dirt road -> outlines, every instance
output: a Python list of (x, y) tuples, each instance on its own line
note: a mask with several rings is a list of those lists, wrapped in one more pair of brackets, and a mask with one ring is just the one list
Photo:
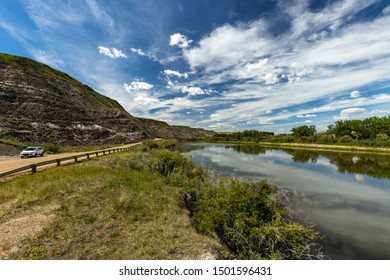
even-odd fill
[[(12, 157), (13, 158), (6, 158), (2, 160), (0, 160), (0, 173), (15, 169), (36, 163), (67, 157), (75, 156), (77, 155), (84, 154), (87, 152), (80, 152), (76, 153), (66, 153), (50, 155), (45, 155), (42, 157), (26, 158), (24, 159)], [(137, 142), (139, 143), (134, 143), (120, 146), (111, 148), (109, 149), (122, 148), (127, 148), (135, 146), (140, 144), (143, 142)], [(38, 169), (43, 169), (46, 167), (41, 167)], [(87, 153), (91, 153), (94, 151), (90, 151)], [(75, 160), (69, 160), (69, 162), (70, 162)], [(55, 167), (56, 164), (51, 165)], [(49, 167), (48, 165), (46, 168)]]

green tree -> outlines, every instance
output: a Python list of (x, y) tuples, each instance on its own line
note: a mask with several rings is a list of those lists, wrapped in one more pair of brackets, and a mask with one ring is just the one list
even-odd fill
[(315, 134), (316, 130), (315, 126), (313, 125), (312, 124), (309, 128), (307, 125), (302, 126), (296, 127), (291, 129), (291, 131), (294, 137), (298, 137), (297, 138), (305, 136), (312, 136)]

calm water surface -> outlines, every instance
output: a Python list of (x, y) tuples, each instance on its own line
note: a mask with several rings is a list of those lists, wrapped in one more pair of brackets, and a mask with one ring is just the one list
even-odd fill
[(268, 148), (256, 146), (200, 143), (189, 143), (181, 145), (180, 150), (192, 156), (193, 161), (206, 167), (218, 168), (223, 176), (254, 177), (264, 178), (276, 184), (281, 188), (291, 190), (293, 204), (300, 217), (309, 222), (317, 225), (317, 229), (325, 236), (324, 247), (331, 259), (390, 259), (390, 156), (333, 152), (326, 152)]

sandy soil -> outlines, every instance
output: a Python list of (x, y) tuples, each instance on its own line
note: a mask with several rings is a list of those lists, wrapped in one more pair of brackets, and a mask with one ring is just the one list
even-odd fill
[[(17, 250), (17, 244), (25, 238), (33, 235), (37, 233), (42, 230), (44, 226), (51, 222), (55, 218), (54, 211), (59, 207), (54, 205), (50, 205), (45, 207), (37, 207), (23, 213), (23, 215), (17, 216), (5, 221), (5, 222), (0, 223), (0, 260), (7, 256), (7, 254), (14, 250)], [(2, 211), (8, 207), (12, 207), (11, 202), (6, 204), (1, 204)]]

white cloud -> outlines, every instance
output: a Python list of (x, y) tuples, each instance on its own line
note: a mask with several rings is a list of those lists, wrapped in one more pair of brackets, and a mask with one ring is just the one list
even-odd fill
[(147, 54), (141, 49), (131, 48), (130, 50), (134, 53), (139, 55), (142, 56), (147, 56)]
[(354, 92), (353, 90), (350, 94), (351, 98), (356, 98), (360, 96), (360, 92), (356, 90)]
[(127, 58), (127, 57), (122, 51), (115, 48), (109, 48), (102, 46), (98, 46), (99, 52), (101, 54), (109, 57), (113, 59), (120, 58)]
[(265, 78), (265, 83), (266, 85), (273, 84), (277, 83), (279, 81), (278, 77), (276, 73), (269, 73), (265, 75), (264, 80)]
[(167, 69), (163, 71), (165, 75), (170, 76), (175, 76), (179, 78), (186, 78), (186, 80), (189, 76), (188, 73), (181, 73), (177, 71)]
[(205, 89), (207, 90), (202, 89), (199, 87), (192, 87), (184, 86), (181, 88), (181, 92), (184, 93), (188, 93), (189, 96), (202, 95), (214, 93), (216, 91), (209, 89)]
[(274, 118), (260, 118), (258, 123), (261, 125), (263, 125), (274, 124), (273, 119)]
[(149, 105), (161, 102), (158, 99), (145, 96), (138, 96), (133, 99), (138, 103), (142, 105)]
[(379, 95), (374, 95), (373, 97), (375, 101), (388, 102), (390, 102), (390, 94), (377, 94)]
[(313, 114), (307, 114), (303, 115), (298, 115), (295, 117), (300, 118), (308, 118), (317, 117), (317, 115)]
[(389, 5), (381, 12), (384, 14), (390, 14), (390, 5)]
[[(269, 36), (263, 36), (266, 29), (266, 24), (260, 20), (247, 25), (237, 26), (237, 27), (227, 24), (216, 29), (208, 36), (204, 37), (199, 43), (200, 46), (184, 51), (184, 55), (192, 69), (200, 67), (205, 69), (206, 73), (207, 72), (225, 69), (231, 66), (252, 63), (254, 58), (260, 58), (268, 54), (270, 50), (274, 48), (271, 41), (266, 38)], [(253, 67), (248, 66), (249, 70), (253, 70)]]
[(192, 42), (188, 37), (179, 33), (176, 33), (170, 36), (170, 41), (169, 45), (172, 46), (177, 46), (183, 49), (185, 49), (189, 47)]
[(371, 114), (375, 115), (382, 114), (389, 114), (390, 112), (390, 110), (386, 110), (376, 109), (372, 111)]
[(348, 118), (352, 116), (361, 115), (366, 113), (367, 112), (366, 109), (362, 108), (347, 108), (349, 109), (345, 109), (340, 112), (340, 117), (343, 118)]
[(149, 90), (153, 88), (154, 86), (151, 84), (145, 82), (137, 81), (132, 81), (130, 84), (130, 85), (126, 83), (123, 84), (124, 89), (128, 92), (144, 90)]

